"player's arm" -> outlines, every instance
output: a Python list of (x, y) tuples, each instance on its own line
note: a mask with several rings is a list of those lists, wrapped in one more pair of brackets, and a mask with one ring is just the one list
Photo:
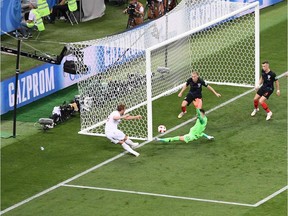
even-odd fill
[(130, 114), (125, 114), (127, 115), (123, 115), (125, 116), (124, 119), (127, 120), (141, 119), (143, 117), (141, 115), (133, 116), (128, 115)]
[(188, 85), (187, 87), (187, 83), (185, 83), (182, 88), (178, 95), (178, 97), (182, 97), (183, 92), (187, 89)]
[(276, 86), (276, 90), (277, 88), (276, 92), (277, 96), (280, 96), (280, 86), (278, 78), (275, 82)]
[(258, 86), (255, 86), (255, 89), (256, 91), (260, 88), (263, 83), (263, 80), (264, 82), (262, 75), (259, 80), (259, 82)]
[(221, 97), (221, 94), (218, 93), (209, 85), (206, 87), (218, 97)]
[(141, 115), (133, 116), (132, 116), (129, 114), (126, 114), (122, 115), (117, 115), (113, 116), (113, 119), (116, 120), (124, 119), (125, 120), (129, 120), (140, 119), (143, 117)]
[(214, 137), (212, 136), (210, 136), (204, 133), (202, 133), (201, 136), (207, 138), (209, 140), (214, 139)]
[(113, 116), (113, 120), (117, 120), (124, 119), (126, 118), (128, 114), (124, 115), (115, 115)]
[(196, 110), (197, 116), (201, 124), (204, 124), (204, 120), (201, 114), (200, 109), (197, 108)]

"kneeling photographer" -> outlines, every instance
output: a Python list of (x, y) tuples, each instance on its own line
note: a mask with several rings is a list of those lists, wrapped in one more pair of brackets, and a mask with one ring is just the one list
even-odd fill
[(127, 24), (127, 29), (143, 23), (144, 19), (144, 8), (142, 4), (136, 0), (131, 0), (127, 8), (123, 11), (123, 13), (127, 13), (129, 16)]

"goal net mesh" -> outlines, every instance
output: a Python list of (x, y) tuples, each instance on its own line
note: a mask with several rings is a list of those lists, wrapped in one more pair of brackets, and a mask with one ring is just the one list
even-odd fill
[[(123, 33), (96, 40), (73, 43), (69, 44), (77, 69), (79, 95), (81, 111), (81, 134), (104, 136), (105, 121), (109, 114), (114, 111), (119, 103), (125, 104), (130, 115), (142, 115), (142, 120), (122, 121), (119, 128), (132, 138), (147, 139), (148, 128), (147, 117), (147, 91), (150, 91), (152, 96), (149, 100), (154, 100), (166, 95), (178, 91), (190, 76), (192, 71), (198, 71), (202, 77), (210, 83), (244, 86), (253, 86), (255, 81), (255, 16), (253, 9), (241, 10), (248, 4), (214, 0), (183, 0), (171, 12), (157, 20)], [(146, 59), (146, 53), (150, 52), (150, 59)], [(212, 22), (218, 18), (220, 22)], [(147, 88), (147, 81), (151, 80)], [(147, 60), (150, 64), (147, 69)], [(239, 9), (240, 13), (235, 14)]]

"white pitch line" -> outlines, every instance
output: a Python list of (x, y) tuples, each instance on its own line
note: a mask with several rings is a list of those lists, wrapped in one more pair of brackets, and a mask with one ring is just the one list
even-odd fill
[(144, 195), (169, 198), (178, 199), (189, 200), (196, 201), (214, 203), (223, 204), (234, 205), (250, 207), (254, 207), (254, 205), (252, 204), (248, 204), (235, 202), (231, 202), (215, 200), (203, 199), (190, 197), (178, 196), (163, 194), (150, 193), (146, 192), (134, 191), (125, 190), (106, 188), (95, 187), (87, 186), (73, 185), (67, 184), (65, 184), (61, 186), (69, 187), (85, 189), (89, 189), (105, 191), (117, 192), (133, 194), (137, 194)]
[[(254, 91), (253, 87), (252, 89), (249, 90), (229, 100), (211, 109), (207, 111), (206, 110), (206, 114), (210, 113), (230, 103), (250, 93)], [(196, 117), (193, 117), (193, 118), (186, 121), (168, 130), (164, 133), (158, 135), (157, 137), (159, 137), (163, 136), (180, 128), (187, 124), (192, 122), (192, 121), (196, 120)], [(139, 145), (139, 147), (143, 146), (141, 145), (143, 144)]]
[(120, 154), (119, 154), (114, 157), (107, 160), (85, 171), (79, 174), (75, 175), (75, 176), (64, 181), (58, 184), (43, 191), (33, 196), (18, 203), (12, 206), (11, 206), (0, 212), (0, 216), (1, 215), (22, 205), (29, 202), (34, 199), (39, 197), (54, 190), (58, 188), (64, 184), (74, 180), (88, 173), (105, 165), (121, 157), (127, 153), (128, 152), (124, 152)]
[[(124, 152), (119, 154), (114, 157), (107, 160), (83, 172), (58, 184), (43, 191), (33, 196), (13, 205), (7, 208), (2, 211), (0, 211), (0, 215), (1, 215), (14, 209), (22, 205), (31, 201), (32, 200), (52, 191), (67, 183), (80, 177), (86, 174), (103, 166), (121, 157), (126, 154), (128, 152)], [(207, 111), (207, 113), (209, 113), (223, 106), (228, 104), (253, 91), (253, 89), (251, 89), (246, 92), (231, 99)], [(174, 131), (175, 130), (180, 127), (189, 123), (194, 120), (196, 119), (194, 118), (192, 119), (187, 121), (183, 123), (178, 126), (173, 128)], [(139, 147), (146, 145), (146, 144), (152, 142), (150, 141), (146, 141), (139, 145)], [(277, 77), (279, 77), (279, 78), (288, 73), (284, 71), (284, 73)], [(167, 133), (168, 131), (172, 131), (172, 129), (171, 129), (166, 132)]]
[(253, 205), (256, 207), (257, 207), (268, 201), (281, 193), (288, 189), (288, 185), (286, 185), (286, 186), (282, 188), (274, 193), (265, 198), (261, 200), (255, 204)]

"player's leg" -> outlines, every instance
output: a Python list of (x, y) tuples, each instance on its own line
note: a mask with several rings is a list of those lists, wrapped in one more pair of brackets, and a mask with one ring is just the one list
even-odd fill
[(267, 98), (268, 99), (272, 92), (268, 92), (263, 95), (265, 96), (263, 96), (259, 99), (259, 103), (260, 103), (262, 107), (265, 111), (267, 113), (266, 120), (270, 120), (272, 116), (272, 113), (268, 106), (268, 104), (266, 102)]
[(181, 110), (183, 110), (179, 113), (178, 118), (182, 118), (184, 115), (185, 114), (187, 113), (186, 106), (187, 108), (188, 102), (189, 101), (183, 100), (181, 106)]
[(178, 116), (178, 118), (182, 118), (184, 114), (188, 113), (187, 112), (186, 107), (192, 103), (194, 99), (192, 95), (193, 94), (188, 93), (182, 102), (181, 107), (182, 111)]
[(181, 141), (184, 141), (184, 136), (174, 136), (176, 137), (161, 138), (156, 138), (156, 141), (165, 142)]
[(138, 157), (140, 154), (132, 149), (130, 146), (123, 141), (123, 143), (121, 144), (124, 149), (135, 156)]
[(190, 141), (197, 140), (197, 136), (196, 138), (195, 135), (191, 132), (189, 132), (189, 134), (184, 135), (182, 138), (185, 143), (192, 142)]
[(260, 89), (255, 95), (253, 101), (254, 105), (254, 109), (251, 114), (251, 116), (255, 116), (258, 111), (259, 111), (259, 106), (258, 108), (259, 102), (259, 100), (261, 96), (260, 95), (260, 91), (259, 93)]
[(129, 138), (127, 135), (125, 138), (125, 143), (129, 145), (133, 148), (137, 147), (139, 144), (138, 142), (134, 142), (130, 139)]
[(111, 140), (111, 142), (115, 143), (116, 144), (120, 144), (122, 147), (124, 149), (130, 153), (136, 156), (137, 158), (140, 154), (132, 149), (129, 145), (125, 143), (125, 139), (126, 135), (121, 131), (120, 130), (116, 130), (111, 133), (106, 134), (107, 138)]
[(202, 108), (202, 99), (201, 98), (197, 98), (193, 100), (193, 105), (195, 106), (196, 110), (197, 108), (200, 109)]

